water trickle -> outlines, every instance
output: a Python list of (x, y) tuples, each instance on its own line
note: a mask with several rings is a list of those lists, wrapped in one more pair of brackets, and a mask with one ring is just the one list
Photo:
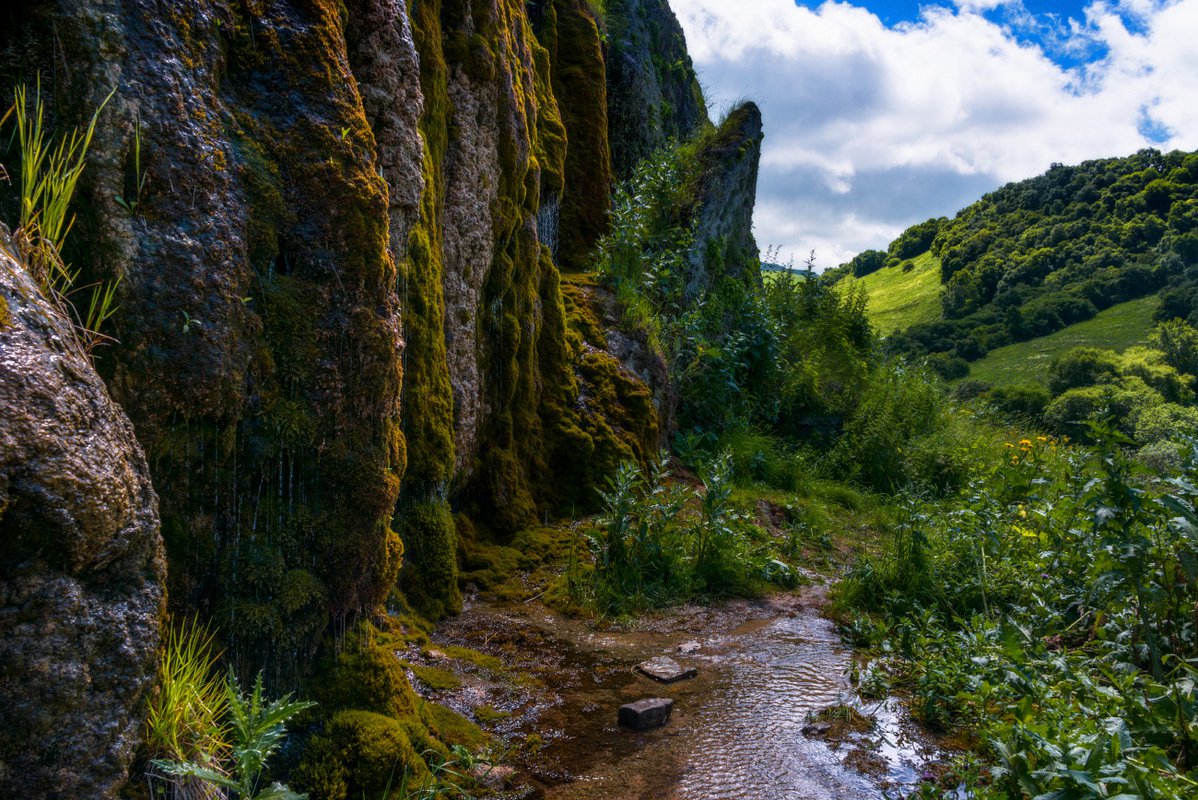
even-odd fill
[[(896, 701), (867, 706), (855, 699), (847, 679), (853, 656), (818, 610), (818, 589), (805, 595), (733, 602), (714, 608), (688, 607), (645, 622), (630, 630), (594, 630), (583, 623), (559, 617), (539, 604), (475, 605), (440, 629), (441, 638), (498, 654), (517, 669), (531, 673), (544, 687), (524, 697), (510, 690), (511, 681), (468, 680), (458, 692), (436, 698), (466, 713), (482, 704), (512, 712), (501, 731), (517, 740), (534, 733), (547, 743), (538, 754), (520, 763), (547, 798), (578, 800), (652, 797), (656, 800), (853, 800), (884, 797), (883, 790), (914, 783), (923, 764), (942, 755), (914, 731)], [(848, 701), (876, 720), (877, 728), (837, 746), (802, 732), (816, 711)], [(653, 695), (675, 699), (674, 711), (665, 729), (636, 734), (615, 725), (619, 705)], [(633, 665), (660, 654), (698, 668), (698, 677), (666, 686), (633, 672)], [(865, 775), (845, 763), (851, 752), (864, 743), (875, 756), (878, 774)]]

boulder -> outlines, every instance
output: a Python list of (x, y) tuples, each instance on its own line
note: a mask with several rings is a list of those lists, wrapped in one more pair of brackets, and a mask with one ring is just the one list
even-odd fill
[(618, 714), (618, 724), (639, 732), (648, 731), (664, 726), (670, 717), (674, 701), (668, 698), (648, 698), (620, 706)]
[(141, 735), (145, 696), (154, 678), (164, 597), (165, 565), (159, 528), (158, 506), (144, 455), (131, 426), (84, 355), (62, 310), (44, 296), (18, 259), (5, 229), (0, 228), (0, 317), (0, 797), (115, 798)]

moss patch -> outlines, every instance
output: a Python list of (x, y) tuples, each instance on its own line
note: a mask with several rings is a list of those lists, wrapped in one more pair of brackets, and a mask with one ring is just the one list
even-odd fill
[(561, 200), (558, 263), (565, 271), (588, 270), (594, 245), (608, 229), (608, 205), (612, 190), (611, 160), (608, 138), (607, 93), (600, 29), (595, 13), (583, 0), (551, 0), (537, 22), (536, 33), (550, 55), (552, 83), (568, 138), (564, 169), (564, 188)]
[(458, 688), (461, 684), (460, 679), (452, 672), (435, 667), (412, 664), (406, 665), (423, 684), (433, 691), (444, 691)]

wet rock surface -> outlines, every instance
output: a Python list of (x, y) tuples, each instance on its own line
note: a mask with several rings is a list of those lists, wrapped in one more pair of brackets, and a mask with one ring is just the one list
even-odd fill
[(684, 667), (669, 657), (659, 656), (638, 664), (636, 668), (638, 672), (654, 680), (664, 683), (670, 683), (695, 677), (698, 673), (694, 667)]
[[(548, 798), (676, 798), (683, 800), (812, 798), (834, 800), (883, 797), (884, 787), (917, 781), (921, 764), (937, 755), (933, 747), (917, 735), (895, 701), (865, 708), (878, 725), (872, 732), (837, 743), (802, 733), (820, 709), (856, 701), (848, 681), (852, 655), (820, 613), (823, 589), (811, 586), (801, 594), (731, 602), (712, 607), (687, 606), (622, 627), (601, 627), (559, 615), (536, 602), (505, 605), (469, 602), (463, 614), (439, 627), (435, 639), (447, 646), (464, 645), (500, 657), (506, 674), (472, 671), (457, 689), (429, 694), (508, 739), (519, 772), (511, 784)], [(674, 706), (668, 725), (647, 735), (618, 726), (616, 708), (644, 699), (650, 684), (634, 670), (636, 664), (686, 645), (699, 675), (668, 687)], [(884, 768), (857, 754), (858, 749), (877, 756)]]
[(668, 698), (646, 698), (641, 700), (621, 706), (618, 711), (618, 724), (636, 731), (641, 732), (652, 730), (662, 727), (668, 722), (675, 702)]
[(143, 701), (153, 676), (165, 577), (157, 503), (145, 458), (130, 424), (76, 344), (69, 325), (15, 259), (11, 242), (0, 226), (0, 301), (7, 312), (0, 323), (0, 797), (114, 798), (124, 780), (140, 731)]

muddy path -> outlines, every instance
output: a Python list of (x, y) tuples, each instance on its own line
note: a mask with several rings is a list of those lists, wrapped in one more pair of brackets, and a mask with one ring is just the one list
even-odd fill
[[(798, 592), (708, 606), (687, 605), (622, 628), (598, 628), (589, 622), (565, 618), (536, 601), (508, 604), (472, 601), (461, 615), (439, 627), (433, 640), (446, 646), (462, 645), (499, 657), (507, 669), (502, 675), (480, 671), (464, 675), (460, 688), (425, 694), (479, 721), (513, 745), (506, 762), (519, 768), (508, 784), (511, 797), (683, 800), (820, 800), (899, 797), (918, 779), (919, 771), (942, 755), (907, 721), (898, 702), (864, 703), (853, 693), (849, 679), (853, 655), (820, 612), (826, 596), (822, 586), (809, 586)], [(670, 722), (659, 730), (638, 734), (616, 725), (618, 706), (647, 697), (667, 697), (675, 700)], [(829, 738), (825, 725), (811, 723), (816, 712), (840, 704), (857, 707), (874, 723), (871, 729)], [(665, 685), (636, 673), (634, 665), (661, 654), (698, 669), (696, 678)], [(413, 657), (436, 662), (441, 654), (434, 649)]]

